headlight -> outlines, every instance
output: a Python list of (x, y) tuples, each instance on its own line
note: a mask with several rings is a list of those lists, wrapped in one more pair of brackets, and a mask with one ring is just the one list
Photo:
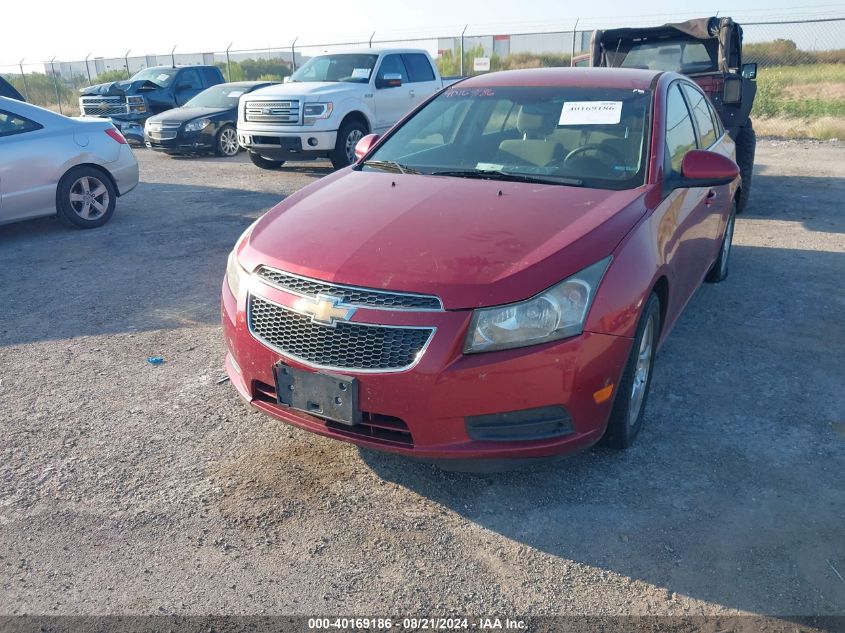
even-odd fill
[(207, 118), (197, 120), (188, 122), (185, 126), (184, 129), (185, 132), (194, 132), (202, 130), (210, 124), (211, 120)]
[(464, 346), (464, 353), (473, 353), (521, 347), (561, 339), (580, 334), (583, 330), (584, 322), (598, 286), (611, 260), (607, 257), (534, 297), (525, 301), (504, 306), (475, 310)]
[(303, 115), (306, 123), (313, 123), (314, 120), (319, 119), (326, 119), (330, 117), (333, 109), (333, 104), (329, 102), (327, 103), (306, 103), (303, 107)]
[(143, 96), (127, 96), (127, 103), (131, 112), (146, 112), (146, 107), (145, 100)]
[(235, 298), (239, 297), (240, 289), (243, 282), (249, 279), (250, 273), (239, 264), (237, 257), (237, 253), (242, 242), (249, 236), (253, 229), (260, 219), (258, 219), (246, 229), (238, 239), (227, 260), (226, 277), (227, 283), (230, 290)]
[(226, 272), (226, 277), (229, 288), (235, 298), (239, 297), (240, 289), (242, 281), (250, 275), (238, 262), (235, 250), (233, 250), (228, 257)]

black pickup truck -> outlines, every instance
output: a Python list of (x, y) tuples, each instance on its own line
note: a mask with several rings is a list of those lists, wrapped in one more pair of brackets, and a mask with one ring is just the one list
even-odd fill
[(127, 80), (96, 85), (81, 89), (79, 103), (81, 115), (85, 117), (96, 117), (109, 118), (130, 142), (144, 144), (144, 122), (151, 116), (182, 105), (207, 88), (225, 82), (221, 70), (215, 66), (196, 66), (176, 67), (160, 66), (143, 69)]

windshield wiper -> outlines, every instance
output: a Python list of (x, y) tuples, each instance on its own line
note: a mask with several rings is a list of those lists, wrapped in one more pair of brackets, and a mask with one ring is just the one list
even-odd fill
[(376, 168), (385, 171), (404, 174), (421, 174), (418, 170), (394, 161), (380, 160), (368, 160), (363, 163), (363, 165)]
[(469, 169), (467, 170), (455, 170), (437, 171), (431, 172), (431, 175), (437, 175), (470, 178), (511, 181), (518, 182), (528, 182), (544, 184), (550, 184), (574, 186), (583, 186), (583, 180), (551, 175), (535, 175), (529, 174), (508, 172), (500, 170), (491, 170)]

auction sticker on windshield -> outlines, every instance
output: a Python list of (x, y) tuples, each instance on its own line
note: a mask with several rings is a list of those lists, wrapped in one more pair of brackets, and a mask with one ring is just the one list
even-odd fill
[(578, 101), (576, 102), (564, 102), (559, 122), (559, 126), (570, 125), (599, 124), (619, 124), (621, 117), (622, 101)]
[(371, 70), (368, 68), (354, 68), (352, 74), (352, 78), (363, 79), (369, 79)]
[(163, 82), (168, 80), (170, 76), (170, 75), (162, 73), (157, 76), (158, 81), (159, 81)]

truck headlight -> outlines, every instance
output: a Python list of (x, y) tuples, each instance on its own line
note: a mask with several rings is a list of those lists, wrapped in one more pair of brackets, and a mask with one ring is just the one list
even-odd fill
[(211, 124), (211, 120), (207, 118), (202, 118), (204, 119), (200, 119), (188, 122), (184, 127), (184, 132), (196, 132), (201, 130)]
[(240, 265), (237, 257), (237, 253), (243, 241), (248, 238), (253, 229), (260, 219), (254, 222), (244, 231), (235, 244), (233, 249), (229, 255), (227, 262), (226, 275), (226, 280), (229, 288), (235, 298), (238, 299), (242, 283), (250, 279), (250, 273)]
[(143, 96), (127, 96), (127, 103), (129, 107), (129, 112), (146, 112), (146, 105), (145, 100)]
[(306, 103), (303, 107), (304, 124), (313, 124), (314, 121), (318, 119), (325, 119), (329, 118), (333, 110), (333, 103), (329, 102), (324, 103)]
[(611, 260), (607, 257), (530, 299), (520, 302), (499, 307), (478, 309), (474, 311), (464, 346), (464, 353), (474, 353), (528, 346), (574, 336), (582, 333), (585, 320), (597, 288)]

